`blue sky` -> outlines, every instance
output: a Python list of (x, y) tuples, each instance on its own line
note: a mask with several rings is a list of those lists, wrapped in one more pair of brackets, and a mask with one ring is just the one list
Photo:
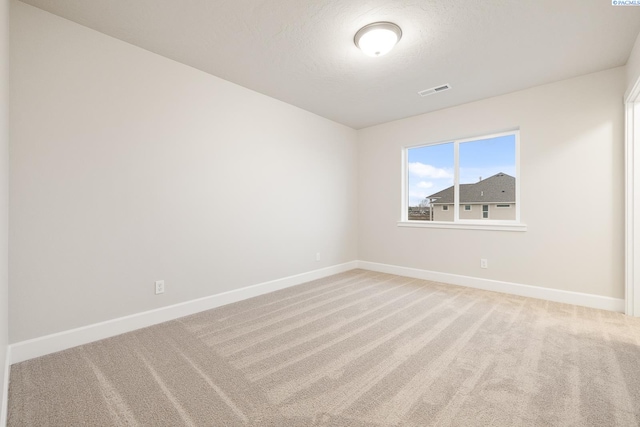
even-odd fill
[[(454, 143), (446, 143), (408, 149), (408, 176), (409, 206), (415, 206), (427, 196), (442, 190), (453, 185), (454, 169)], [(487, 178), (499, 172), (503, 172), (515, 177), (515, 135), (508, 135), (499, 137), (460, 143), (460, 184), (479, 182), (479, 178)]]

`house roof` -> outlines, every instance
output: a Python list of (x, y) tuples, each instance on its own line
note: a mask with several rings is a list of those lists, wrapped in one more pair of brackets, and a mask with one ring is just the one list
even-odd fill
[[(460, 184), (460, 203), (515, 203), (515, 178), (507, 174), (501, 172), (490, 177), (473, 184)], [(454, 187), (452, 186), (426, 197), (428, 198), (439, 198), (434, 200), (434, 204), (454, 204)]]

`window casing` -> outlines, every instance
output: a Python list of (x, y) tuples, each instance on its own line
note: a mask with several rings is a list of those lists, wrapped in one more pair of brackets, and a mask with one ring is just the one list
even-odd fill
[[(519, 129), (505, 132), (404, 147), (403, 153), (403, 169), (402, 212), (398, 226), (436, 227), (441, 228), (465, 228), (525, 231), (527, 226), (520, 222), (520, 152)], [(428, 220), (408, 220), (408, 207), (415, 205), (416, 187), (414, 180), (416, 175), (425, 178), (418, 185), (425, 189), (420, 196), (424, 197), (420, 204), (432, 212)], [(431, 151), (443, 153), (439, 156), (449, 162), (439, 166), (426, 161), (418, 162), (414, 153), (422, 151), (427, 152)], [(493, 188), (484, 184), (496, 177), (511, 179), (510, 187), (497, 196)], [(494, 147), (482, 154), (489, 159), (495, 158), (495, 165), (481, 169), (477, 163), (477, 152), (482, 151), (484, 146)], [(444, 176), (451, 178), (447, 187), (439, 192), (437, 186), (433, 185), (427, 178)], [(476, 175), (475, 182), (469, 180), (469, 170), (489, 170), (493, 168), (494, 175), (482, 177)], [(477, 200), (464, 200), (472, 187), (477, 187)], [(502, 214), (490, 215), (491, 207), (501, 209)], [(450, 211), (445, 217), (437, 212)], [(480, 209), (474, 210), (472, 204), (477, 204)], [(436, 203), (441, 205), (443, 209), (436, 209)], [(447, 203), (451, 208), (442, 203)]]

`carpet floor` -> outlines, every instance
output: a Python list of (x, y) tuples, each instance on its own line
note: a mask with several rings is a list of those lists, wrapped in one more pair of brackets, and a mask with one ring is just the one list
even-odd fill
[(640, 426), (640, 320), (616, 313), (354, 269), (341, 274), (28, 361), (11, 366), (8, 426), (452, 426)]

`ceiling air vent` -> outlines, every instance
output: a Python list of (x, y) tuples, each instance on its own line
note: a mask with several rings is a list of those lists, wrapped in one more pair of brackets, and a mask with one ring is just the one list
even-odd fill
[(423, 97), (431, 95), (437, 93), (445, 91), (451, 89), (451, 88), (450, 84), (445, 84), (439, 86), (424, 90), (418, 92), (419, 95)]

